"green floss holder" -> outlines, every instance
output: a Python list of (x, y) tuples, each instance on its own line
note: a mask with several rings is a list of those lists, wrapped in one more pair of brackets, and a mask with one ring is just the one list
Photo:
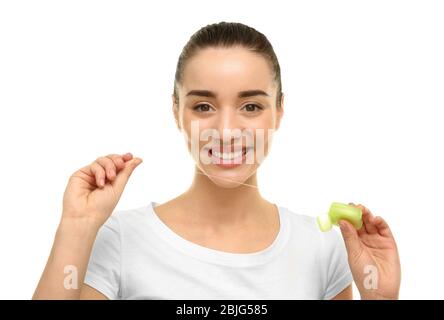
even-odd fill
[(317, 216), (317, 222), (320, 229), (323, 232), (329, 231), (332, 227), (332, 225), (338, 226), (339, 220), (346, 220), (352, 224), (356, 229), (360, 229), (362, 226), (362, 210), (358, 207), (337, 202), (333, 202), (330, 207), (328, 213)]

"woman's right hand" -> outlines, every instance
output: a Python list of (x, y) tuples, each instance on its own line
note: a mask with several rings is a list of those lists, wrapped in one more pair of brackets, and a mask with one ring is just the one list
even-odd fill
[(74, 173), (70, 178), (64, 193), (63, 200), (63, 208), (62, 221), (76, 219), (93, 223), (95, 227), (100, 228), (111, 215), (119, 200), (126, 184), (132, 172), (143, 160), (139, 158), (133, 158), (132, 154), (127, 153), (123, 155), (112, 154), (98, 158), (91, 164), (82, 168)]

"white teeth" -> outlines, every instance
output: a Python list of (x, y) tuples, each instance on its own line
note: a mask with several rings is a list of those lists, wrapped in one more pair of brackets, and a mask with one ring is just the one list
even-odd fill
[(222, 152), (222, 153), (216, 150), (212, 150), (212, 154), (216, 157), (220, 158), (224, 160), (231, 160), (237, 158), (241, 156), (243, 152), (242, 150), (234, 152)]

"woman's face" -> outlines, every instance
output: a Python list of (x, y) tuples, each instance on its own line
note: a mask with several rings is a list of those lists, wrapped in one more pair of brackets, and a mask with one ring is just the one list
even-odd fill
[(210, 48), (202, 49), (186, 62), (181, 83), (178, 87), (179, 105), (177, 105), (173, 95), (173, 109), (178, 127), (182, 130), (188, 144), (188, 148), (194, 159), (199, 170), (220, 187), (232, 188), (246, 182), (256, 171), (269, 149), (273, 132), (278, 129), (284, 107), (276, 108), (277, 88), (270, 65), (265, 58), (242, 47), (232, 47), (230, 48)]

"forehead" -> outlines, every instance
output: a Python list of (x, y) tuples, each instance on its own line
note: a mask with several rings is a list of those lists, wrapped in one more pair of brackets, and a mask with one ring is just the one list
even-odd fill
[(275, 85), (273, 77), (273, 73), (269, 63), (264, 57), (241, 47), (233, 47), (229, 48), (207, 48), (199, 50), (196, 55), (186, 62), (183, 75), (182, 85), (185, 92), (195, 89), (202, 89), (214, 91), (223, 94), (227, 94), (244, 90), (259, 89), (271, 93)]

